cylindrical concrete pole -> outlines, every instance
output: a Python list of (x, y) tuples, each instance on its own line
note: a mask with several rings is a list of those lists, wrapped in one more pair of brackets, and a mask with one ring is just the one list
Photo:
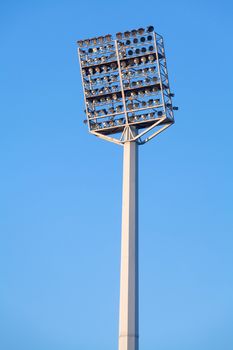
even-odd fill
[(136, 142), (126, 141), (124, 145), (123, 176), (122, 216), (122, 227), (121, 250), (121, 264), (120, 287), (120, 299), (119, 332), (119, 350), (138, 350), (138, 266), (138, 163), (138, 146)]

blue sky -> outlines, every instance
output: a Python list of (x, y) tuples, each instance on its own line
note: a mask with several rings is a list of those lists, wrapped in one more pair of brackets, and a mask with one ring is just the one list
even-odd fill
[(77, 39), (132, 29), (151, 24), (164, 36), (171, 87), (176, 94), (175, 103), (180, 109), (176, 116), (176, 124), (158, 137), (140, 149), (140, 346), (144, 350), (233, 350), (233, 284), (232, 269), (233, 265), (232, 182), (232, 114), (231, 110), (233, 68), (232, 29), (232, 3), (228, 1), (159, 1), (119, 0), (115, 3), (104, 0), (96, 1), (23, 1), (2, 1), (0, 7), (1, 48), (0, 63), (1, 110), (0, 149), (1, 168), (0, 179), (0, 286), (0, 349), (5, 350), (100, 350), (117, 349), (121, 210), (122, 148), (90, 136), (82, 122), (84, 118), (82, 90), (75, 44)]

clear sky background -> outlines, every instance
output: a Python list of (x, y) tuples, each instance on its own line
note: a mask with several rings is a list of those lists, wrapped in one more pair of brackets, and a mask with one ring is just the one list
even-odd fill
[(76, 51), (76, 40), (151, 25), (164, 36), (172, 91), (176, 94), (174, 101), (181, 109), (176, 114), (176, 124), (140, 150), (140, 349), (148, 350), (233, 350), (233, 226), (232, 222), (233, 196), (232, 134), (233, 126), (232, 114), (233, 74), (232, 22), (233, 6), (231, 1), (141, 1), (137, 0), (97, 1), (22, 0), (18, 1), (2, 1), (0, 7), (0, 30), (1, 36), (0, 77), (1, 96), (0, 111), (0, 157), (1, 161), (0, 184), (0, 350), (116, 350), (118, 338), (119, 271), (120, 259), (122, 148), (89, 135), (84, 124), (82, 88)]

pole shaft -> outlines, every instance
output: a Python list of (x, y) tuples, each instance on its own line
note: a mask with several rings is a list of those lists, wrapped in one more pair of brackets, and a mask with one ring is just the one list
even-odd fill
[(121, 249), (121, 264), (120, 287), (120, 299), (119, 332), (119, 350), (138, 350), (138, 146), (136, 142), (124, 142), (123, 180), (122, 213), (122, 226)]

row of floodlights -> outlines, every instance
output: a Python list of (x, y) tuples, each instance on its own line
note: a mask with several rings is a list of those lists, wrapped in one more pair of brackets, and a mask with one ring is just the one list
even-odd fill
[(150, 87), (146, 87), (145, 89), (138, 90), (128, 91), (125, 92), (125, 96), (130, 99), (134, 99), (140, 97), (142, 97), (146, 95), (155, 94), (158, 92), (158, 87), (154, 86)]
[(130, 30), (132, 31), (119, 32), (116, 34), (116, 38), (120, 40), (124, 38), (134, 37), (138, 35), (140, 36), (145, 34), (146, 33), (150, 33), (154, 31), (154, 27), (153, 26), (149, 26), (146, 28), (142, 28), (136, 29)]
[[(94, 122), (90, 123), (90, 126), (91, 130), (95, 130), (109, 128), (123, 125), (125, 124), (125, 120), (124, 118), (120, 118), (116, 120), (113, 119), (109, 121), (99, 122)], [(131, 123), (144, 122), (148, 120), (152, 120), (158, 117), (162, 118), (163, 114), (161, 111), (156, 114), (155, 112), (147, 113), (139, 115), (134, 115), (128, 118), (129, 123)], [(86, 119), (84, 122), (86, 123)]]
[(107, 108), (109, 109), (104, 108), (100, 110), (96, 110), (92, 112), (88, 112), (88, 116), (91, 118), (96, 118), (100, 116), (104, 116), (116, 114), (121, 113), (123, 110), (123, 105), (119, 105), (114, 108), (114, 107)]
[(132, 49), (128, 50), (127, 54), (130, 56), (135, 55), (135, 54), (138, 55), (143, 54), (147, 52), (151, 52), (154, 51), (154, 46), (150, 45), (148, 48), (144, 47), (140, 48), (137, 48), (133, 50)]
[(80, 53), (83, 54), (93, 54), (102, 53), (107, 51), (111, 51), (115, 49), (115, 45), (111, 44), (108, 44), (103, 46), (103, 45), (98, 47), (88, 48), (88, 50), (82, 49), (80, 49)]
[(112, 41), (112, 35), (108, 34), (107, 35), (93, 38), (91, 39), (82, 40), (78, 40), (77, 43), (80, 47), (94, 45), (107, 43)]
[[(109, 94), (113, 92), (119, 91), (121, 90), (120, 85), (114, 85), (110, 86), (107, 86), (90, 90), (88, 89), (85, 90), (85, 93), (87, 97), (92, 96), (107, 94)], [(130, 82), (126, 82), (123, 84), (123, 88), (126, 89), (136, 88), (140, 88), (144, 86), (155, 84), (157, 83), (158, 79), (157, 77), (154, 77), (150, 78), (146, 78), (143, 80), (134, 81)]]
[(113, 53), (107, 56), (104, 55), (100, 57), (96, 57), (92, 58), (88, 56), (86, 59), (81, 59), (82, 66), (92, 65), (101, 64), (102, 64), (109, 61), (116, 60), (116, 55), (117, 54)]
[(89, 80), (85, 80), (85, 83), (88, 84), (94, 84), (92, 85), (99, 84), (103, 84), (115, 82), (119, 80), (119, 76), (115, 74), (111, 74), (113, 75), (106, 75), (102, 77), (93, 78)]
[[(125, 79), (130, 79), (136, 76), (146, 75), (155, 73), (156, 69), (155, 65), (154, 67), (144, 68), (145, 69), (140, 69), (133, 71), (131, 70), (127, 72), (123, 72), (122, 74), (122, 78)], [(102, 77), (93, 78), (90, 80), (86, 80), (85, 78), (85, 83), (88, 84), (103, 84), (115, 82), (119, 80), (119, 78), (118, 74), (114, 74), (110, 75), (105, 75)]]
[[(120, 94), (116, 93), (114, 93), (108, 96), (103, 96), (89, 100), (89, 102), (87, 99), (87, 105), (91, 105), (108, 104), (121, 101), (122, 97), (121, 92)], [(158, 88), (154, 86), (154, 87), (147, 88), (136, 91), (126, 91), (125, 94), (126, 98), (130, 100), (131, 100), (144, 97), (146, 94), (146, 96), (153, 95), (158, 93)]]
[[(106, 121), (101, 123), (100, 121), (100, 123), (94, 122), (90, 123), (90, 126), (91, 130), (96, 130), (109, 127), (120, 126), (124, 124), (125, 124), (125, 122), (124, 118), (120, 118), (116, 120), (112, 120), (107, 122)], [(85, 121), (84, 119), (84, 123), (87, 123), (86, 119)]]
[(97, 89), (87, 90), (86, 89), (85, 94), (87, 97), (92, 96), (100, 95), (109, 94), (113, 92), (121, 90), (119, 89), (121, 88), (117, 85), (113, 85), (110, 87), (104, 87)]
[[(148, 107), (149, 108), (153, 108), (159, 105), (160, 103), (160, 99), (151, 99), (147, 101), (137, 102), (133, 103), (131, 102), (126, 105), (127, 111), (131, 110), (135, 110)], [(109, 109), (104, 108), (97, 111), (89, 112), (88, 111), (88, 116), (91, 117), (105, 116), (115, 114), (121, 113), (123, 111), (124, 107), (123, 105), (119, 105), (114, 108), (114, 107), (107, 108)]]
[(156, 72), (156, 67), (154, 66), (145, 68), (142, 69), (126, 71), (122, 73), (122, 78), (125, 79), (130, 79), (135, 76), (145, 75), (152, 74)]
[[(116, 60), (116, 56), (115, 53), (113, 53), (107, 56), (103, 55), (100, 57), (93, 57), (95, 58), (87, 57), (84, 61), (84, 59), (81, 60), (82, 66), (95, 65), (102, 64), (109, 61)], [(146, 54), (147, 53), (152, 52), (154, 51), (154, 47), (151, 45), (148, 47), (137, 48), (133, 50), (132, 49), (128, 50), (127, 55), (131, 56), (136, 55)], [(120, 56), (121, 58), (125, 58), (126, 57), (126, 53), (121, 53)], [(146, 62), (148, 60), (144, 57), (142, 57), (144, 61)]]
[[(97, 45), (99, 44), (108, 43), (112, 41), (112, 35), (108, 34), (104, 36), (101, 36), (90, 39), (82, 40), (78, 40), (77, 43), (80, 47), (87, 46)], [(120, 40), (123, 38), (127, 38), (132, 37), (139, 35), (141, 36), (142, 35), (146, 33), (150, 33), (154, 31), (154, 27), (152, 26), (148, 26), (145, 30), (145, 28), (134, 29), (130, 31), (127, 31), (123, 33), (122, 32), (118, 32), (116, 35), (116, 38)]]
[(149, 64), (153, 63), (156, 59), (155, 55), (150, 54), (149, 56), (137, 57), (133, 59), (129, 59), (128, 61), (121, 61), (121, 68), (129, 68), (136, 65), (137, 66), (142, 64), (143, 65), (149, 63)]
[[(83, 55), (90, 54), (96, 54), (103, 53), (103, 52), (115, 50), (115, 45), (111, 44), (107, 44), (107, 45), (96, 47), (90, 47), (86, 50), (84, 49), (80, 49), (80, 54), (85, 54)], [(129, 40), (128, 38), (125, 42), (119, 42), (118, 44), (120, 48), (127, 46), (134, 46), (134, 45), (139, 43), (141, 44), (152, 41), (153, 39), (154, 38), (150, 35), (146, 36), (148, 37), (144, 37), (144, 36), (139, 39), (137, 38), (133, 38), (133, 40)]]
[(123, 85), (124, 88), (135, 88), (153, 84), (157, 83), (158, 79), (156, 76), (150, 78), (148, 77), (142, 80), (140, 80), (129, 82), (125, 82)]
[(103, 74), (111, 71), (115, 71), (118, 68), (117, 63), (113, 62), (109, 65), (105, 65), (94, 67), (92, 67), (85, 69), (82, 70), (83, 74), (86, 75)]
[(129, 110), (133, 110), (138, 109), (142, 107), (143, 108), (147, 107), (151, 107), (151, 108), (155, 107), (160, 104), (160, 99), (150, 99), (147, 101), (137, 102), (133, 103), (131, 102), (126, 105), (128, 111)]
[[(102, 87), (99, 89), (94, 89), (90, 90), (86, 89), (85, 92), (86, 97), (90, 97), (102, 95), (108, 95), (114, 92), (121, 92), (121, 89), (119, 85), (113, 85), (111, 86)], [(157, 83), (158, 80), (155, 76), (151, 79), (147, 78), (144, 80), (133, 81), (132, 83), (126, 82), (123, 86), (124, 89), (135, 89), (145, 87), (147, 87), (147, 85), (153, 85)], [(125, 91), (126, 96), (138, 96), (138, 91), (129, 91)]]
[(152, 35), (148, 35), (147, 37), (143, 36), (139, 38), (127, 39), (126, 41), (122, 42), (120, 42), (118, 43), (119, 47), (132, 46), (130, 45), (134, 46), (135, 44), (144, 43), (148, 41), (149, 42), (153, 40), (153, 36)]
[[(150, 56), (137, 57), (133, 59), (134, 58), (127, 60), (121, 61), (121, 68), (123, 69), (130, 68), (136, 66), (148, 64), (152, 64), (156, 59), (156, 56), (152, 54), (148, 55)], [(105, 73), (116, 70), (118, 66), (116, 62), (112, 62), (108, 65), (101, 65), (94, 67), (87, 68), (82, 70), (84, 76), (87, 75), (100, 74)]]
[(144, 114), (137, 115), (133, 114), (129, 117), (128, 118), (129, 122), (135, 122), (140, 121), (140, 119), (144, 120), (146, 119), (150, 119), (154, 118), (158, 116), (158, 117), (162, 117), (163, 116), (163, 112), (161, 111), (157, 111), (159, 112), (142, 113)]

